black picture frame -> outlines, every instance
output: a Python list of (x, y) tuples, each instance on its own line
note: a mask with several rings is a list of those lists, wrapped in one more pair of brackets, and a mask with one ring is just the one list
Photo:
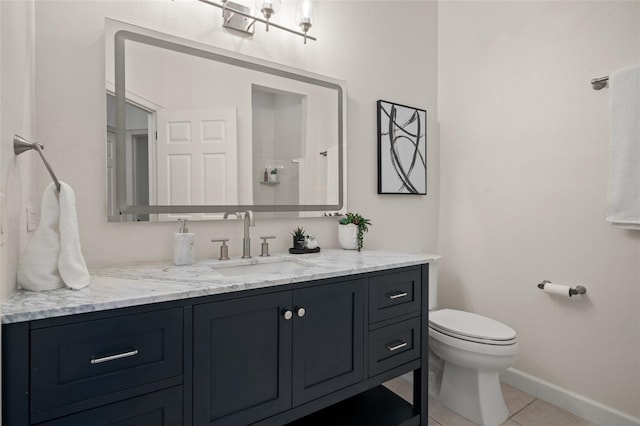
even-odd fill
[(378, 194), (400, 194), (427, 195), (427, 157), (426, 153), (427, 131), (427, 119), (426, 110), (378, 99), (377, 104), (378, 167)]

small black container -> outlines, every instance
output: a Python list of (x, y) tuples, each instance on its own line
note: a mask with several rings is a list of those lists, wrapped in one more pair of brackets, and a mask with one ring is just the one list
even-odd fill
[(306, 239), (294, 236), (292, 238), (293, 244), (293, 248), (297, 250), (301, 250), (305, 248), (305, 240)]

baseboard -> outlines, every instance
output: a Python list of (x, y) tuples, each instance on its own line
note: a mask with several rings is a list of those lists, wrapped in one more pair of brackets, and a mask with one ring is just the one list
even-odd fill
[(516, 369), (511, 368), (499, 374), (502, 382), (512, 386), (540, 399), (548, 402), (598, 425), (615, 426), (640, 426), (640, 418), (632, 416), (588, 398), (523, 372)]

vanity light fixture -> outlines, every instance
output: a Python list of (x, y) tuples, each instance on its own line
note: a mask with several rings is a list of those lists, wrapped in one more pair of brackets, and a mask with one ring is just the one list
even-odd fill
[(305, 38), (304, 42), (306, 45), (307, 34), (312, 25), (311, 13), (312, 7), (311, 0), (299, 0), (297, 9), (296, 18), (303, 33)]
[(300, 31), (280, 25), (271, 21), (272, 17), (278, 12), (280, 8), (281, 0), (256, 0), (256, 9), (260, 11), (263, 17), (257, 16), (253, 14), (250, 8), (238, 3), (228, 0), (222, 0), (219, 2), (212, 0), (197, 0), (199, 1), (222, 9), (223, 21), (223, 26), (253, 36), (256, 22), (261, 22), (265, 24), (267, 33), (271, 27), (273, 27), (298, 35), (304, 38), (304, 44), (306, 44), (308, 39), (316, 41), (315, 37), (308, 35), (309, 30), (312, 26), (311, 13), (311, 0), (303, 0), (299, 1), (297, 17)]

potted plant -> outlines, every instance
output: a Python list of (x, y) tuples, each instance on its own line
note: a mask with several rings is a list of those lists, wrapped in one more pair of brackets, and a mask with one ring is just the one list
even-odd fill
[(293, 240), (293, 248), (297, 250), (303, 250), (305, 247), (305, 232), (303, 228), (299, 227), (292, 232)]
[(356, 213), (348, 213), (339, 220), (339, 225), (338, 229), (339, 233), (339, 242), (343, 249), (353, 250), (356, 249), (361, 252), (363, 244), (364, 233), (368, 231), (368, 227), (372, 225), (371, 221)]
[(272, 182), (276, 182), (277, 180), (277, 168), (274, 167), (271, 171), (269, 176), (269, 180)]

